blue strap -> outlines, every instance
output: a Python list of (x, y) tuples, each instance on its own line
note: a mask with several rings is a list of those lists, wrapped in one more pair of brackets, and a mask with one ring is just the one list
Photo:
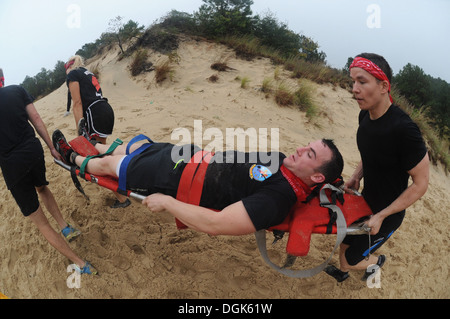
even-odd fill
[(146, 136), (141, 134), (135, 137), (131, 140), (127, 146), (126, 151), (126, 155), (130, 155), (130, 149), (132, 145), (140, 141), (145, 140), (147, 140), (151, 143), (149, 144), (154, 144), (154, 143), (151, 139)]
[[(154, 144), (154, 142), (149, 138), (144, 135), (139, 135), (132, 139), (128, 145), (126, 151), (126, 155), (127, 155), (122, 162), (120, 169), (119, 176), (119, 191), (126, 193), (126, 179), (127, 181), (126, 175), (128, 166), (131, 160), (136, 156), (140, 154), (150, 147), (150, 146)], [(137, 142), (141, 141), (143, 140), (147, 140), (150, 142), (145, 144), (144, 144), (131, 154), (130, 153), (130, 147)]]

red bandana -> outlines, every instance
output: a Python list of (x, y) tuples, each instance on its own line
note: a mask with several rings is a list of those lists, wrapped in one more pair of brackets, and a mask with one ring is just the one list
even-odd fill
[(283, 165), (280, 168), (280, 169), (283, 175), (289, 183), (297, 196), (298, 202), (302, 202), (306, 200), (307, 196), (311, 193), (311, 191), (310, 187), (305, 184), (300, 178), (295, 175), (288, 169)]
[(4, 85), (4, 81), (5, 81), (4, 77), (0, 77), (0, 87), (1, 89)]
[(74, 60), (67, 62), (65, 65), (65, 69), (68, 70), (75, 62), (75, 60)]
[[(349, 68), (350, 69), (354, 67), (357, 67), (362, 69), (366, 71), (372, 75), (379, 80), (383, 81), (387, 81), (389, 85), (389, 92), (388, 90), (389, 94), (391, 90), (391, 84), (386, 75), (376, 64), (369, 60), (361, 57), (356, 57), (353, 61)], [(390, 95), (389, 95), (391, 103), (393, 102), (392, 96)]]

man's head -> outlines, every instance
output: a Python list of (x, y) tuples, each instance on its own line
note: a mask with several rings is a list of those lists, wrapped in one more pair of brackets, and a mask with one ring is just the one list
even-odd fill
[(388, 97), (392, 100), (389, 95), (391, 88), (392, 70), (386, 60), (382, 56), (371, 53), (364, 53), (355, 57), (353, 62), (350, 67), (350, 75), (353, 81), (353, 93), (359, 105), (362, 110), (370, 110), (385, 102)]
[(81, 67), (84, 67), (84, 61), (82, 57), (78, 55), (75, 55), (69, 59), (65, 65), (66, 70), (66, 74), (70, 73), (71, 71)]
[(3, 71), (0, 67), (0, 88), (4, 87), (5, 85), (5, 83)]
[(392, 82), (392, 77), (393, 75), (392, 70), (390, 66), (384, 57), (377, 54), (371, 53), (363, 53), (358, 55), (354, 58), (363, 58), (368, 60), (372, 62), (380, 68), (384, 73), (389, 81), (390, 82)]
[(341, 176), (344, 164), (342, 156), (333, 141), (328, 139), (322, 139), (309, 143), (308, 146), (298, 148), (294, 154), (284, 159), (283, 164), (287, 168), (309, 186), (321, 183), (331, 183)]

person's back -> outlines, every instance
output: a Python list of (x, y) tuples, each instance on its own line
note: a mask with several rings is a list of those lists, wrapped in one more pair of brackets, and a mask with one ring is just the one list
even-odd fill
[(89, 106), (99, 101), (103, 100), (107, 101), (107, 99), (103, 97), (101, 88), (99, 83), (95, 75), (84, 67), (81, 67), (71, 71), (67, 76), (66, 82), (68, 87), (70, 82), (78, 82), (80, 87), (80, 92), (83, 106), (83, 110), (85, 113)]

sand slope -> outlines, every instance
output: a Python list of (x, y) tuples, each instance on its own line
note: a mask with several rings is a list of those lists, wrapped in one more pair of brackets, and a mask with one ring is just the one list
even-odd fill
[[(261, 260), (253, 235), (240, 237), (210, 236), (190, 231), (177, 232), (173, 218), (166, 214), (154, 214), (135, 202), (127, 209), (112, 210), (108, 206), (114, 200), (111, 193), (94, 185), (81, 181), (91, 199), (88, 203), (75, 189), (68, 173), (55, 164), (46, 149), (47, 177), (64, 216), (83, 231), (83, 235), (70, 245), (76, 252), (96, 265), (102, 276), (94, 278), (83, 276), (80, 289), (68, 289), (66, 281), (69, 275), (65, 268), (71, 263), (51, 247), (28, 220), (23, 217), (2, 181), (0, 185), (0, 292), (12, 298), (449, 298), (449, 250), (448, 217), (450, 185), (449, 178), (440, 167), (432, 167), (428, 193), (409, 209), (403, 225), (380, 251), (388, 258), (381, 275), (381, 289), (369, 289), (360, 279), (361, 273), (351, 272), (351, 278), (340, 285), (324, 273), (308, 279), (291, 279), (274, 272)], [(225, 134), (226, 128), (269, 128), (279, 128), (280, 150), (289, 155), (298, 146), (323, 137), (334, 138), (345, 159), (344, 178), (348, 178), (359, 160), (355, 139), (359, 108), (348, 91), (326, 85), (309, 84), (314, 88), (314, 97), (323, 112), (316, 123), (309, 123), (303, 113), (291, 108), (281, 108), (259, 91), (264, 78), (274, 78), (275, 67), (266, 59), (257, 59), (251, 62), (236, 59), (233, 52), (224, 46), (202, 41), (185, 40), (180, 45), (172, 79), (156, 86), (153, 72), (133, 79), (127, 69), (131, 59), (117, 60), (118, 51), (113, 50), (88, 64), (89, 69), (98, 66), (101, 74), (100, 80), (104, 93), (115, 110), (116, 122), (114, 137), (127, 141), (139, 133), (147, 134), (157, 141), (172, 142), (171, 133), (178, 128), (187, 128), (193, 133), (195, 120), (203, 120), (199, 135), (208, 128), (217, 128)], [(76, 136), (74, 116), (64, 117), (67, 89), (64, 85), (59, 89), (35, 104), (51, 134), (58, 127), (69, 139)], [(323, 262), (334, 245), (335, 236), (314, 235), (309, 255), (296, 262), (296, 268), (308, 268)], [(224, 56), (229, 56), (228, 65), (235, 70), (218, 73), (209, 66)], [(271, 257), (283, 262), (285, 240), (270, 250)], [(292, 85), (297, 85), (283, 70), (279, 81)], [(156, 64), (168, 57), (154, 53), (149, 60)], [(243, 90), (237, 77), (250, 79), (249, 87)], [(212, 83), (206, 79), (217, 73), (220, 81)], [(204, 140), (204, 147), (211, 141)]]

